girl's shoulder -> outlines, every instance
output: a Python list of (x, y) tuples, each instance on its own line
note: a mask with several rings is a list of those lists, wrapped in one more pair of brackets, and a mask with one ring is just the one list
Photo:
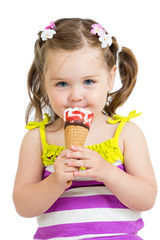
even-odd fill
[(128, 141), (129, 139), (136, 140), (136, 139), (138, 140), (139, 138), (143, 138), (143, 139), (145, 138), (143, 133), (140, 127), (136, 124), (131, 121), (127, 122), (126, 123), (124, 126), (121, 134), (124, 140), (124, 141)]
[(24, 140), (25, 138), (27, 142), (27, 140), (31, 141), (31, 140), (36, 138), (37, 139), (40, 135), (40, 133), (39, 128), (36, 128), (32, 129), (26, 132), (25, 136), (24, 134)]
[(136, 111), (131, 111), (128, 116), (115, 115), (107, 120), (111, 125), (115, 125), (115, 123), (118, 123), (117, 132), (118, 137), (120, 134), (121, 138), (124, 138), (124, 140), (129, 138), (133, 138), (134, 135), (136, 137), (143, 136), (143, 134), (141, 130), (136, 124), (132, 122), (132, 119), (137, 117), (141, 115), (141, 113), (136, 113)]
[(128, 166), (133, 166), (133, 163), (137, 166), (141, 167), (140, 166), (141, 164), (146, 161), (146, 158), (149, 159), (149, 152), (147, 142), (145, 137), (142, 131), (139, 126), (132, 122), (127, 122), (124, 126), (122, 131), (121, 134), (120, 139), (123, 143), (124, 151), (125, 164), (127, 163)]
[(40, 133), (39, 128), (35, 128), (31, 130), (26, 133), (23, 139), (21, 147), (22, 147), (27, 150), (28, 149), (36, 150), (34, 149), (41, 151), (42, 148), (41, 143)]
[(38, 143), (41, 147), (42, 152), (43, 150), (44, 145), (49, 144), (56, 144), (57, 139), (60, 139), (60, 133), (64, 132), (63, 131), (63, 124), (64, 126), (63, 120), (59, 118), (53, 121), (51, 121), (51, 119), (49, 115), (44, 113), (45, 117), (42, 122), (33, 121), (35, 122), (29, 122), (26, 127), (26, 129), (30, 130), (28, 132), (24, 138), (24, 140), (27, 144), (27, 141), (35, 142), (36, 144)]

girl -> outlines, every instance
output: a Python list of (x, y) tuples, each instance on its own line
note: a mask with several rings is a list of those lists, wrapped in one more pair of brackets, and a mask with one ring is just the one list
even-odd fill
[[(141, 217), (141, 212), (152, 208), (155, 202), (157, 190), (154, 172), (151, 164), (146, 141), (140, 129), (128, 120), (139, 115), (134, 110), (126, 117), (115, 115), (116, 109), (126, 101), (135, 86), (138, 68), (136, 59), (131, 50), (125, 47), (119, 48), (116, 38), (109, 35), (99, 24), (92, 20), (72, 18), (74, 19), (61, 19), (48, 25), (43, 32), (39, 32), (39, 38), (35, 44), (35, 57), (28, 76), (28, 90), (31, 101), (26, 112), (26, 122), (34, 109), (36, 122), (30, 122), (26, 127), (32, 130), (27, 133), (23, 140), (21, 147), (18, 167), (13, 194), (14, 203), (18, 213), (22, 216), (27, 217), (37, 216), (39, 226), (33, 239), (105, 239), (124, 240), (141, 239), (136, 233), (144, 226)], [(64, 148), (64, 135), (63, 114), (65, 109), (75, 107), (83, 108), (94, 113), (94, 119), (86, 141), (86, 147), (73, 146), (69, 149)], [(117, 60), (122, 86), (118, 91), (110, 93), (114, 84)], [(43, 112), (49, 112), (51, 119), (46, 113), (43, 121)], [(78, 170), (83, 166), (86, 170)]]

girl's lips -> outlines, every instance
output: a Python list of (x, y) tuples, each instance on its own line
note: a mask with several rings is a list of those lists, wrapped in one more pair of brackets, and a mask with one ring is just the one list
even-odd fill
[(86, 106), (79, 106), (75, 105), (77, 106), (70, 106), (65, 109), (70, 108), (77, 108), (75, 107), (85, 109), (88, 107)]

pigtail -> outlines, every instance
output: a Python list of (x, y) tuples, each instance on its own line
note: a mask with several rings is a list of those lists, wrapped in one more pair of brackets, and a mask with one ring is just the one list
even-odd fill
[(30, 97), (30, 102), (27, 108), (25, 117), (26, 123), (28, 123), (29, 117), (31, 114), (34, 109), (35, 111), (35, 119), (33, 120), (42, 120), (42, 110), (43, 108), (48, 102), (44, 96), (45, 96), (44, 91), (43, 74), (43, 59), (41, 51), (40, 46), (39, 40), (37, 40), (35, 44), (35, 57), (32, 64), (28, 74), (27, 84), (29, 99)]
[(133, 53), (129, 48), (123, 47), (121, 52), (119, 54), (119, 71), (122, 84), (122, 86), (118, 91), (111, 93), (108, 94), (108, 99), (106, 109), (105, 109), (109, 116), (113, 116), (115, 113), (116, 109), (124, 104), (130, 95), (135, 85), (137, 77), (138, 70), (138, 66), (137, 61)]

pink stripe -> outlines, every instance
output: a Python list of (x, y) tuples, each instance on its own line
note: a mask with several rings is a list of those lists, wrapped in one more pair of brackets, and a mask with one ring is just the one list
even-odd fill
[(59, 198), (46, 212), (46, 213), (58, 211), (63, 211), (67, 210), (80, 209), (99, 208), (118, 208), (122, 209), (127, 208), (113, 195), (94, 195), (92, 196), (87, 196), (71, 197)]
[[(64, 224), (47, 227), (39, 228), (38, 229), (34, 237), (34, 239), (44, 239), (60, 237), (71, 237), (84, 235), (89, 234), (121, 234), (119, 233), (128, 234), (136, 234), (139, 230), (143, 228), (144, 224), (142, 220), (143, 219), (140, 219), (136, 221), (112, 222), (96, 222), (82, 223), (78, 223)], [(137, 238), (132, 238), (135, 239)]]

